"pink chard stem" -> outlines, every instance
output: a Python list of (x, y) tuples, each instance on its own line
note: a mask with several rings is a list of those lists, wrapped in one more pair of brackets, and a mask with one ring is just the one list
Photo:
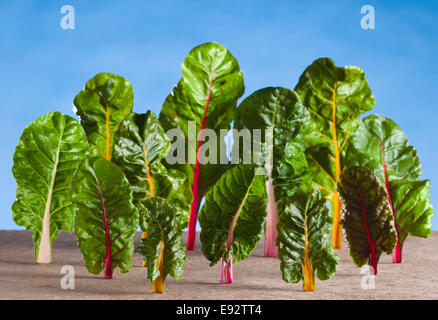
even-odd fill
[(270, 257), (278, 257), (278, 248), (276, 244), (276, 240), (278, 235), (277, 229), (278, 219), (278, 211), (277, 204), (275, 200), (274, 190), (273, 185), (272, 179), (270, 176), (267, 182), (266, 181), (267, 186), (268, 200), (268, 213), (266, 222), (265, 237), (265, 246), (264, 250), (265, 256)]
[(224, 258), (221, 258), (221, 283), (224, 284), (232, 284), (233, 282), (234, 277), (233, 270), (233, 258), (231, 257), (228, 261)]

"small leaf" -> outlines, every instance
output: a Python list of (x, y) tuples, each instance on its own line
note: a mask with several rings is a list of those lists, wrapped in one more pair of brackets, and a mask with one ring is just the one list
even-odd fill
[(336, 272), (336, 268), (339, 260), (332, 247), (330, 241), (330, 234), (332, 219), (326, 204), (326, 200), (321, 196), (320, 191), (316, 190), (312, 193), (299, 191), (286, 203), (284, 212), (280, 215), (277, 227), (278, 233), (277, 244), (279, 248), (279, 257), (281, 261), (280, 266), (284, 281), (296, 283), (303, 280), (303, 290), (308, 291), (314, 291), (315, 287), (315, 272), (320, 280), (324, 280), (332, 278)]
[(136, 248), (136, 252), (140, 252), (146, 262), (148, 273), (148, 277), (153, 283), (153, 292), (158, 292), (163, 293), (165, 280), (169, 274), (177, 280), (180, 279), (183, 273), (183, 267), (187, 259), (185, 254), (185, 250), (182, 244), (182, 231), (180, 228), (180, 222), (176, 213), (166, 200), (159, 197), (154, 197), (143, 200), (143, 209), (140, 210), (140, 225), (142, 230), (148, 232), (147, 238), (141, 239), (140, 245)]

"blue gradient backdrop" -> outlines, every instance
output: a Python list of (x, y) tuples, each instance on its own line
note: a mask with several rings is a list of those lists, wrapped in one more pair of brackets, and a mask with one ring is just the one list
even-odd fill
[[(438, 1), (260, 1), (250, 0), (209, 2), (201, 1), (5, 1), (0, 2), (0, 135), (1, 139), (0, 150), (0, 229), (19, 229), (12, 220), (10, 207), (15, 198), (16, 185), (11, 172), (13, 152), (22, 131), (29, 122), (53, 109), (73, 116), (72, 99), (90, 77), (100, 72), (112, 72), (126, 77), (134, 86), (136, 112), (145, 112), (148, 108), (158, 113), (166, 96), (179, 79), (181, 62), (192, 47), (207, 41), (216, 41), (228, 47), (238, 60), (244, 73), (246, 88), (245, 96), (258, 89), (267, 86), (281, 86), (293, 88), (304, 68), (317, 58), (327, 56), (332, 58), (337, 65), (357, 65), (363, 68), (376, 99), (374, 112), (390, 117), (399, 124), (418, 151), (424, 171), (424, 178), (431, 179), (431, 194), (434, 207), (438, 209), (438, 162), (437, 109), (438, 77), (437, 53), (438, 25)], [(60, 8), (66, 4), (74, 5), (76, 13), (76, 30), (63, 30), (60, 26)], [(375, 7), (376, 30), (361, 30), (361, 7), (367, 4)], [(434, 229), (438, 230), (438, 218), (434, 217)]]

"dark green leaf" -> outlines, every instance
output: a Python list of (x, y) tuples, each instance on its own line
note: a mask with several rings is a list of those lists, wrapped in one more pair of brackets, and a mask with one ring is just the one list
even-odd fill
[(279, 248), (279, 255), (281, 262), (280, 266), (284, 281), (296, 283), (303, 279), (303, 289), (307, 291), (313, 291), (315, 286), (315, 272), (320, 280), (324, 280), (332, 278), (336, 272), (336, 267), (339, 261), (338, 257), (335, 253), (330, 242), (330, 234), (332, 219), (326, 206), (326, 200), (321, 196), (320, 191), (316, 190), (312, 193), (299, 191), (286, 203), (284, 212), (280, 215), (277, 227), (278, 233), (277, 244)]
[(338, 185), (338, 189), (342, 205), (342, 215), (341, 224), (345, 230), (350, 249), (350, 255), (357, 266), (362, 266), (368, 262), (374, 269), (375, 274), (377, 274), (377, 264), (382, 253), (385, 252), (388, 254), (392, 253), (397, 241), (397, 235), (393, 223), (393, 218), (391, 212), (385, 187), (369, 168), (357, 166), (353, 166), (343, 170)]
[[(307, 127), (309, 113), (303, 105), (298, 95), (292, 90), (279, 87), (269, 87), (254, 92), (240, 104), (236, 112), (236, 119), (234, 125), (237, 130), (249, 129), (253, 139), (253, 161), (257, 161), (260, 156), (265, 160), (265, 166), (267, 170), (268, 214), (266, 226), (265, 256), (277, 256), (277, 249), (275, 245), (276, 231), (276, 222), (282, 211), (283, 202), (292, 196), (294, 192), (300, 188), (305, 189), (309, 188), (311, 178), (309, 173), (302, 140), (302, 136)], [(243, 145), (236, 135), (234, 139), (235, 146), (239, 146), (239, 152), (235, 151), (233, 156), (240, 155), (240, 162), (244, 161), (246, 152), (251, 152), (250, 146)], [(261, 130), (261, 141), (257, 141), (255, 134), (256, 130)], [(259, 143), (261, 153), (255, 150), (255, 144)]]
[[(182, 233), (178, 216), (166, 200), (159, 197), (154, 197), (144, 200), (143, 207), (140, 211), (140, 225), (143, 231), (149, 232), (147, 238), (142, 239), (140, 246), (136, 248), (136, 251), (141, 253), (146, 262), (148, 273), (148, 277), (154, 284), (153, 288), (162, 286), (164, 290), (164, 282), (169, 274), (177, 280), (180, 279), (183, 273), (183, 267), (186, 261), (185, 249), (182, 244)], [(161, 283), (154, 283), (158, 280)], [(163, 291), (153, 291), (157, 293)]]

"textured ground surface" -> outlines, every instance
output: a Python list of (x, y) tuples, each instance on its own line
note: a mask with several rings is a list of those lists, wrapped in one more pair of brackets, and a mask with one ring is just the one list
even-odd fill
[[(393, 265), (390, 256), (384, 255), (381, 259), (374, 289), (361, 289), (362, 270), (354, 266), (344, 243), (344, 249), (338, 251), (341, 261), (334, 279), (326, 281), (317, 281), (315, 293), (302, 292), (300, 284), (289, 284), (282, 281), (278, 259), (262, 257), (263, 249), (261, 242), (250, 258), (235, 265), (235, 283), (231, 285), (223, 285), (219, 284), (220, 270), (218, 265), (211, 267), (200, 251), (198, 246), (194, 252), (189, 252), (184, 274), (179, 283), (169, 277), (163, 295), (150, 293), (151, 285), (146, 279), (146, 271), (141, 266), (141, 257), (136, 253), (133, 263), (134, 267), (129, 273), (120, 275), (116, 273), (113, 280), (105, 280), (102, 275), (91, 275), (82, 264), (81, 254), (76, 246), (76, 239), (72, 233), (62, 232), (55, 242), (53, 250), (53, 265), (34, 265), (33, 244), (30, 231), (0, 231), (0, 299), (438, 299), (438, 232), (434, 232), (429, 239), (415, 238), (408, 238), (404, 250), (404, 263)], [(72, 265), (75, 270), (75, 290), (61, 290), (60, 282), (62, 275), (60, 271), (63, 265)]]

